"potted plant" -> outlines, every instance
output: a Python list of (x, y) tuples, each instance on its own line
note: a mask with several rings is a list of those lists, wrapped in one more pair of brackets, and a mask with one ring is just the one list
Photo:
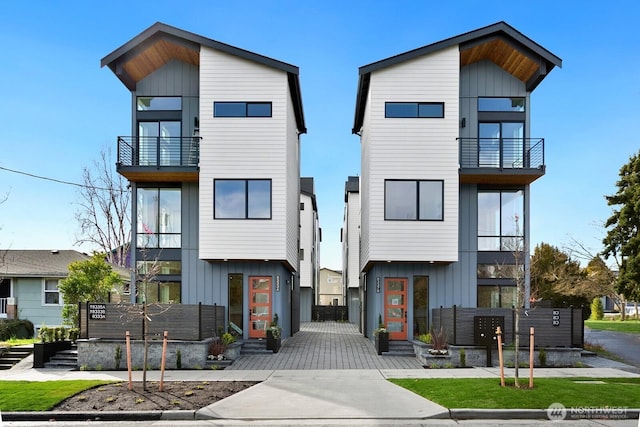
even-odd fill
[(279, 350), (281, 345), (281, 333), (282, 329), (278, 326), (278, 315), (275, 313), (273, 319), (269, 327), (266, 331), (266, 339), (267, 350), (272, 350), (276, 354)]
[(236, 360), (240, 355), (241, 347), (241, 343), (236, 341), (236, 337), (230, 333), (226, 333), (221, 336), (221, 341), (225, 348), (223, 354), (224, 358), (228, 360)]
[(385, 324), (382, 321), (382, 317), (379, 313), (379, 323), (378, 328), (374, 331), (375, 339), (375, 344), (378, 355), (382, 355), (383, 352), (389, 352), (389, 333), (386, 328)]

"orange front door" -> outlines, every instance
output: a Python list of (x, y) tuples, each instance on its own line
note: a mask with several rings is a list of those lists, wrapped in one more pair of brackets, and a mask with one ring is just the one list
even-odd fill
[(407, 291), (408, 279), (404, 278), (386, 278), (384, 282), (385, 293), (384, 316), (384, 321), (391, 340), (407, 340)]
[(266, 338), (266, 330), (269, 326), (271, 322), (271, 277), (249, 277), (250, 301), (250, 317), (249, 338)]

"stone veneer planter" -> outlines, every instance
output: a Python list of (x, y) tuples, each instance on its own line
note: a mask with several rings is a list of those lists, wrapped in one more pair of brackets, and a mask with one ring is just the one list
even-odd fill
[[(480, 346), (448, 346), (449, 354), (444, 356), (429, 354), (430, 345), (417, 340), (411, 340), (416, 356), (422, 365), (426, 367), (444, 367), (445, 365), (453, 367), (462, 367), (460, 361), (460, 350), (464, 348), (465, 354), (465, 367), (487, 367), (487, 352), (486, 347)], [(544, 348), (546, 355), (546, 367), (571, 367), (581, 362), (581, 348)], [(505, 349), (503, 353), (505, 366), (514, 366), (514, 351), (511, 349)], [(529, 349), (520, 349), (519, 357), (521, 365), (529, 363)], [(491, 357), (493, 367), (499, 366), (499, 357), (497, 349), (492, 349)], [(534, 351), (534, 367), (540, 367), (539, 356), (539, 348)]]
[[(126, 344), (124, 340), (101, 339), (77, 340), (78, 350), (78, 365), (81, 369), (94, 370), (115, 370), (115, 354), (117, 346), (121, 346), (122, 356), (119, 369), (127, 369), (127, 363)], [(180, 351), (181, 369), (203, 369), (206, 365), (209, 346), (212, 338), (200, 341), (187, 341), (169, 340), (167, 345), (166, 364), (165, 369), (177, 369), (177, 352)], [(160, 369), (163, 341), (159, 340), (153, 340), (149, 342), (148, 363), (147, 369)], [(144, 340), (131, 340), (132, 366), (135, 370), (141, 370), (143, 366)]]

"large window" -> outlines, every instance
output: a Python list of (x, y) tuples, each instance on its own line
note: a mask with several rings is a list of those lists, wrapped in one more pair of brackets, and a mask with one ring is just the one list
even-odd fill
[(486, 285), (478, 285), (477, 303), (477, 307), (482, 308), (508, 308), (515, 307), (517, 303), (517, 288), (513, 285), (508, 286)]
[(444, 118), (444, 102), (385, 102), (385, 118)]
[(137, 193), (137, 248), (181, 248), (181, 188), (138, 188)]
[(507, 251), (512, 252), (522, 248), (524, 233), (524, 195), (522, 190), (505, 190), (501, 191), (478, 191), (478, 251)]
[(58, 287), (59, 283), (59, 279), (45, 279), (43, 285), (43, 305), (58, 305), (62, 304), (62, 301)]
[(158, 282), (154, 281), (149, 283), (138, 282), (136, 299), (137, 303), (142, 303), (144, 302), (152, 304), (157, 303), (168, 304), (181, 303), (181, 284), (178, 282)]
[(271, 180), (267, 179), (246, 180), (224, 179), (218, 179), (214, 181), (214, 218), (219, 219), (271, 219)]
[(387, 180), (385, 183), (385, 220), (443, 220), (443, 192), (444, 182), (441, 180), (426, 181), (408, 180)]
[(214, 117), (272, 117), (272, 106), (271, 102), (214, 102)]

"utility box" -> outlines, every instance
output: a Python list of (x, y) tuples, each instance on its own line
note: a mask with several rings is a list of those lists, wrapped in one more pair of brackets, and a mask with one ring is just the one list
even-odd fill
[(474, 344), (480, 346), (485, 346), (487, 350), (487, 365), (488, 367), (492, 366), (492, 350), (497, 344), (496, 331), (499, 326), (504, 334), (504, 316), (474, 316)]

